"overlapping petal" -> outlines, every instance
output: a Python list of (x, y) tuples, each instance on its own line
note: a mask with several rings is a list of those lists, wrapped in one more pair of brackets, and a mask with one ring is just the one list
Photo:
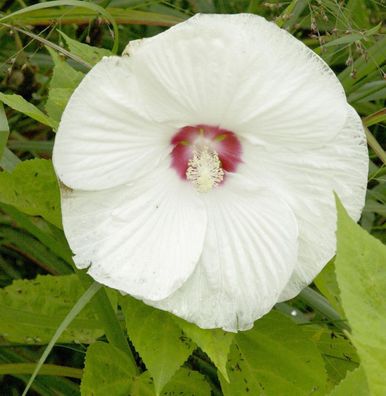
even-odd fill
[(363, 126), (361, 121), (354, 109), (347, 105), (347, 119), (345, 124), (334, 140), (325, 144), (319, 148), (311, 150), (289, 150), (284, 147), (268, 151), (261, 147), (244, 145), (244, 163), (239, 171), (252, 179), (258, 180), (260, 184), (264, 178), (264, 185), (271, 185), (277, 192), (289, 205), (295, 213), (299, 226), (299, 255), (293, 276), (282, 295), (280, 300), (286, 300), (295, 296), (317, 275), (328, 261), (334, 256), (336, 248), (335, 232), (336, 228), (336, 211), (333, 193), (336, 192), (353, 219), (358, 220), (364, 204), (365, 197), (368, 166), (368, 154)]
[(184, 285), (168, 298), (162, 301), (145, 301), (149, 304), (168, 311), (206, 328), (214, 328), (218, 327), (231, 331), (244, 330), (252, 327), (254, 321), (266, 313), (273, 307), (291, 275), (297, 259), (297, 222), (290, 208), (279, 198), (268, 190), (255, 188), (251, 191), (245, 190), (245, 186), (241, 189), (219, 189), (208, 194), (203, 198), (208, 212), (208, 228), (201, 258), (194, 272)]
[(78, 268), (89, 267), (88, 273), (99, 282), (137, 297), (157, 300), (165, 298), (181, 286), (193, 271), (201, 255), (206, 227), (207, 215), (203, 204), (189, 184), (183, 184), (173, 170), (163, 167), (146, 178), (128, 186), (122, 186), (97, 192), (73, 191), (62, 188), (63, 227), (70, 245), (75, 255), (74, 260)]
[(159, 35), (136, 44), (130, 51), (133, 64), (133, 70), (141, 87), (141, 94), (145, 106), (155, 119), (188, 125), (200, 123), (219, 126), (233, 131), (251, 141), (282, 145), (317, 145), (332, 139), (344, 124), (346, 115), (345, 107), (346, 101), (342, 87), (329, 67), (316, 55), (302, 43), (274, 24), (256, 15), (240, 14), (236, 15), (197, 15)]
[(88, 73), (78, 87), (71, 98), (64, 112), (56, 138), (53, 155), (53, 161), (57, 174), (64, 184), (72, 188), (87, 190), (99, 190), (117, 186), (135, 179), (155, 168), (169, 153), (170, 128), (162, 124), (154, 123), (142, 110), (136, 83), (131, 70), (131, 63), (129, 57), (106, 57)]

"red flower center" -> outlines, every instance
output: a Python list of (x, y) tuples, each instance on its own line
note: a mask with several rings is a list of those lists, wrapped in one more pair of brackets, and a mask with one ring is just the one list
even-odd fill
[[(180, 129), (173, 137), (171, 141), (173, 148), (171, 153), (172, 159), (171, 165), (176, 171), (182, 179), (191, 181), (198, 186), (198, 190), (203, 192), (208, 191), (214, 186), (223, 182), (227, 172), (235, 172), (238, 165), (241, 161), (242, 150), (240, 141), (233, 132), (213, 126), (201, 124), (193, 126), (186, 126)], [(200, 189), (199, 185), (210, 183)], [(211, 187), (208, 185), (212, 183)]]

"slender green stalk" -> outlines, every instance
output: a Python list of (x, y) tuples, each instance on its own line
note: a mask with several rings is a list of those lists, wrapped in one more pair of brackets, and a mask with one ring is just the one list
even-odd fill
[(57, 329), (54, 335), (45, 349), (41, 357), (36, 365), (35, 369), (22, 395), (22, 396), (26, 396), (28, 391), (41, 368), (55, 344), (61, 335), (68, 326), (79, 313), (89, 302), (101, 288), (102, 286), (95, 281), (80, 298), (64, 319), (60, 325)]
[(334, 324), (338, 328), (344, 330), (348, 330), (349, 328), (345, 320), (341, 318), (339, 314), (328, 302), (324, 297), (309, 287), (305, 287), (299, 295), (300, 299), (308, 305), (316, 310), (329, 319), (330, 322)]

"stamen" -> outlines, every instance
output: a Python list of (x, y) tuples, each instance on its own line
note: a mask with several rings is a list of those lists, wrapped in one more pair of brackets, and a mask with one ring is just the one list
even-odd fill
[(221, 166), (221, 162), (216, 151), (206, 146), (195, 147), (193, 151), (193, 157), (189, 160), (186, 174), (187, 180), (189, 180), (199, 192), (208, 192), (222, 181), (224, 177), (224, 171)]

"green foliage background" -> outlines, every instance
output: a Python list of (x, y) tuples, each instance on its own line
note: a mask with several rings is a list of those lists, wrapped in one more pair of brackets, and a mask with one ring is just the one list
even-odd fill
[[(386, 248), (386, 165), (385, 143), (386, 53), (385, 0), (294, 0), (285, 2), (253, 0), (119, 0), (94, 2), (66, 0), (37, 3), (21, 0), (0, 0), (0, 239), (0, 395), (21, 395), (43, 352), (48, 356), (28, 391), (30, 395), (134, 396), (175, 395), (210, 396), (275, 395), (385, 396), (386, 392)], [(157, 34), (167, 27), (184, 20), (196, 12), (223, 13), (251, 12), (262, 15), (288, 30), (325, 59), (337, 74), (346, 91), (348, 100), (362, 116), (370, 150), (370, 165), (367, 200), (359, 226), (350, 219), (338, 200), (338, 249), (336, 258), (329, 263), (312, 285), (291, 301), (279, 304), (249, 331), (233, 334), (218, 330), (203, 330), (168, 313), (153, 309), (136, 300), (95, 284), (86, 274), (74, 268), (69, 249), (61, 229), (59, 190), (50, 159), (56, 128), (68, 99), (89, 68), (103, 56), (123, 49), (128, 41)]]

